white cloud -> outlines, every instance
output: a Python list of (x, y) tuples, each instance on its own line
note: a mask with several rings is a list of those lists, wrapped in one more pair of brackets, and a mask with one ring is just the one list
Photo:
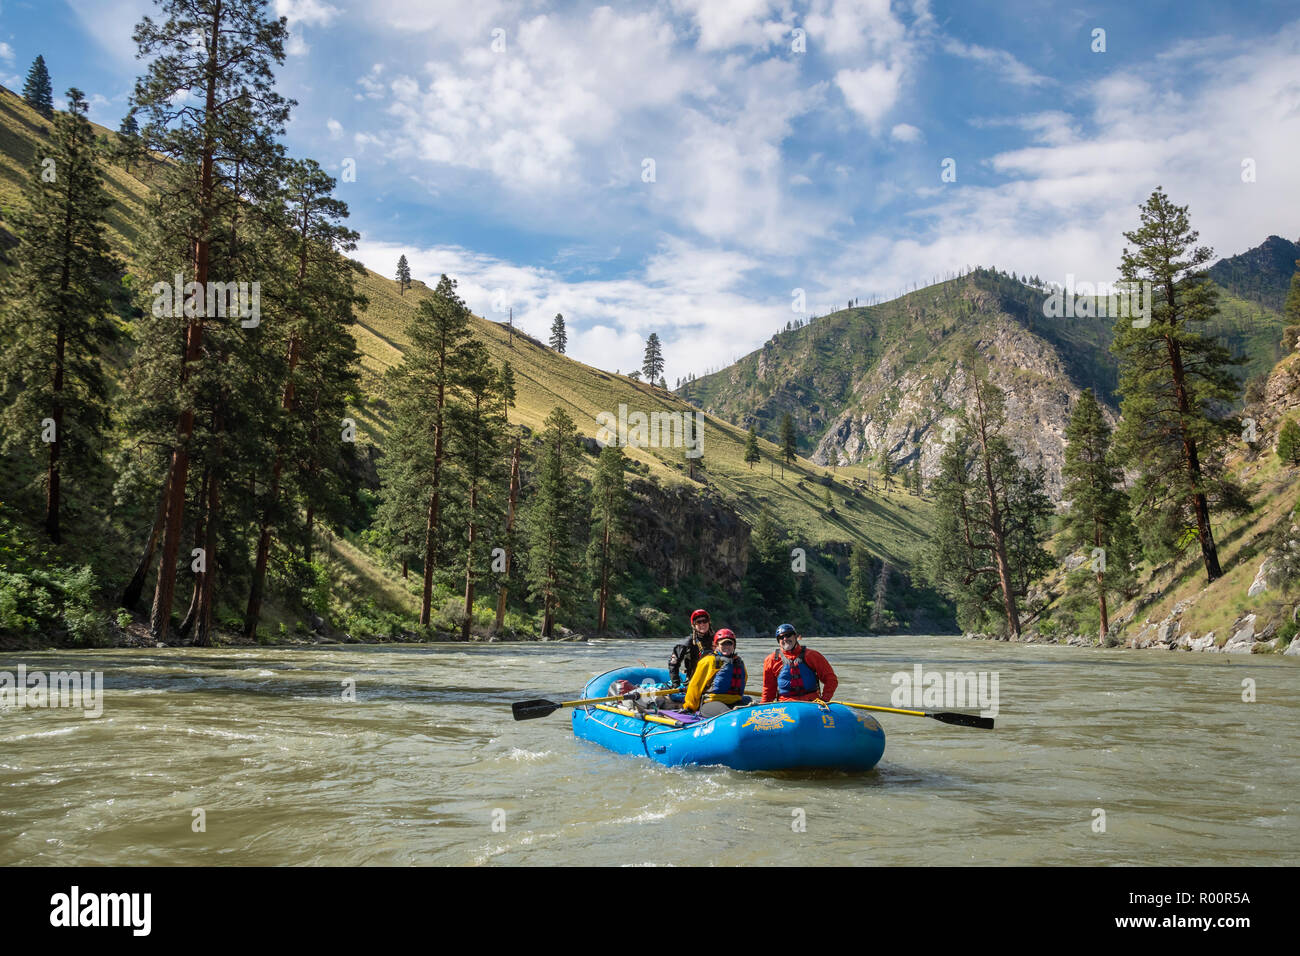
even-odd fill
[[(651, 258), (640, 275), (624, 278), (569, 281), (549, 269), (519, 265), (450, 245), (418, 250), (392, 243), (362, 240), (355, 255), (381, 275), (389, 275), (399, 255), (406, 254), (414, 276), (434, 286), (443, 272), (458, 280), (457, 292), (475, 313), (495, 321), (505, 321), (512, 306), (516, 326), (545, 342), (554, 314), (563, 313), (569, 330), (568, 356), (606, 370), (639, 368), (647, 334), (657, 332), (664, 344), (668, 379), (732, 362), (790, 317), (790, 300), (786, 295), (766, 302), (749, 299), (734, 290), (759, 263), (741, 254), (671, 240)], [(503, 307), (494, 312), (494, 301)]]
[(902, 75), (902, 66), (875, 63), (862, 70), (843, 69), (836, 73), (835, 81), (849, 107), (874, 129), (894, 106), (899, 97)]
[(891, 130), (891, 138), (900, 142), (911, 143), (920, 141), (922, 138), (921, 130), (917, 127), (906, 123), (901, 123), (895, 125)]
[(327, 25), (340, 12), (337, 8), (321, 0), (275, 0), (275, 15), (286, 17), (291, 26), (300, 23), (308, 25)]
[(689, 15), (699, 30), (698, 47), (703, 50), (725, 49), (738, 46), (767, 47), (789, 32), (791, 25), (781, 19), (771, 20), (767, 19), (775, 4), (770, 0), (671, 0), (674, 10)]
[(343, 133), (343, 128), (341, 123), (332, 117), (327, 120), (326, 126), (331, 139), (337, 139), (341, 137)]
[(8, 43), (0, 42), (0, 60), (7, 62), (13, 62), (14, 54), (12, 47)]
[[(1138, 226), (1138, 207), (1159, 184), (1178, 205), (1188, 205), (1192, 224), (1217, 256), (1231, 256), (1256, 245), (1271, 233), (1296, 235), (1290, 211), (1300, 207), (1300, 180), (1292, 174), (1300, 135), (1300, 22), (1280, 30), (1270, 42), (1239, 43), (1229, 56), (1220, 45), (1190, 65), (1188, 51), (1108, 76), (1079, 91), (1090, 110), (1080, 117), (1051, 110), (976, 124), (1017, 126), (1031, 133), (1036, 145), (1006, 150), (992, 157), (987, 166), (1005, 182), (987, 187), (964, 180), (917, 194), (933, 194), (934, 204), (915, 211), (905, 235), (877, 235), (848, 244), (815, 278), (824, 286), (845, 289), (847, 294), (892, 296), (912, 284), (969, 265), (992, 265), (1061, 282), (1068, 272), (1088, 281), (1115, 279), (1125, 232)], [(1255, 160), (1257, 182), (1241, 182), (1242, 159)], [(1206, 81), (1190, 88), (1185, 79), (1190, 69)]]
[(966, 43), (948, 37), (943, 43), (942, 47), (945, 52), (961, 58), (968, 59), (988, 65), (1009, 82), (1018, 86), (1033, 87), (1051, 84), (1052, 80), (1034, 71), (1008, 52)]

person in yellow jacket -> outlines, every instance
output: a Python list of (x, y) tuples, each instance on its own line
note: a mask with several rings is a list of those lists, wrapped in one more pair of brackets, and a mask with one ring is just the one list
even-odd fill
[(711, 717), (730, 710), (732, 705), (742, 702), (747, 675), (743, 661), (736, 653), (736, 638), (731, 630), (724, 628), (714, 633), (713, 654), (700, 659), (688, 685), (682, 710), (696, 713), (703, 718)]

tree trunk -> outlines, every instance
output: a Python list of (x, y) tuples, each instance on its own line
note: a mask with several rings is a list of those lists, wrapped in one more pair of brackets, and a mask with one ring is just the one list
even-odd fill
[(1005, 535), (996, 487), (994, 483), (990, 456), (987, 443), (987, 426), (982, 392), (977, 378), (975, 387), (979, 428), (979, 435), (990, 514), (990, 532), (993, 537), (997, 571), (1011, 638), (1018, 641), (1020, 635), (1020, 625), (1005, 542)]
[(210, 478), (205, 550), (206, 569), (201, 582), (196, 635), (194, 646), (212, 647), (212, 624), (216, 574), (217, 570), (217, 551), (220, 480), (218, 475), (214, 473)]
[(54, 425), (54, 439), (50, 444), (47, 477), (47, 498), (45, 528), (52, 541), (57, 545), (61, 542), (59, 519), (60, 503), (60, 478), (59, 459), (62, 441), (63, 406), (62, 400), (65, 342), (65, 331), (60, 323), (56, 338), (56, 351), (53, 387), (54, 399), (52, 418)]
[[(1198, 532), (1208, 584), (1222, 576), (1210, 522), (1207, 498), (1203, 491), (1194, 491), (1191, 502), (1196, 518)], [(1185, 373), (1178, 343), (1170, 336), (1165, 336), (1175, 391), (1181, 416), (1185, 419), (1190, 411), (1190, 401), (1186, 390)], [(1195, 439), (1180, 425), (1182, 433), (1183, 456), (1192, 488), (1197, 489), (1201, 487), (1201, 471)], [(1173, 283), (1166, 283), (1167, 301), (1172, 305), (1175, 301)]]
[(165, 520), (169, 486), (165, 477), (165, 483), (157, 505), (155, 517), (146, 546), (133, 575), (121, 594), (120, 606), (128, 610), (136, 609), (156, 551), (159, 537), (162, 531)]
[(475, 588), (473, 573), (473, 548), (476, 536), (476, 526), (475, 519), (477, 503), (477, 480), (471, 484), (470, 495), (468, 533), (468, 544), (466, 558), (466, 579), (464, 605), (464, 617), (461, 628), (461, 638), (464, 642), (469, 640), (470, 629), (472, 621), (474, 592)]
[[(205, 543), (206, 511), (205, 503), (210, 476), (209, 472), (206, 468), (201, 480), (198, 494), (191, 508), (197, 516), (195, 525), (193, 542), (195, 548), (203, 548)], [(196, 620), (199, 607), (203, 574), (206, 574), (206, 551), (204, 561), (205, 571), (195, 575), (190, 602), (185, 616), (176, 632), (178, 638), (184, 639), (190, 634)]]
[(314, 508), (309, 504), (307, 510), (305, 525), (304, 559), (307, 563), (311, 563), (312, 540), (313, 530)]
[[(511, 543), (515, 517), (516, 504), (519, 488), (520, 438), (516, 436), (512, 453), (510, 483), (506, 528), (505, 580), (508, 581), (512, 566), (513, 549)], [(502, 631), (508, 596), (508, 584), (504, 583), (500, 586), (494, 630), (497, 634)]]
[[(192, 435), (195, 417), (193, 407), (182, 411), (170, 471), (171, 497), (163, 539), (163, 551), (151, 615), (151, 629), (156, 641), (166, 641), (174, 595), (176, 562), (179, 550), (189, 458), (187, 443)], [(223, 9), (221, 0), (217, 0), (213, 12), (208, 47), (210, 53), (206, 69), (205, 132), (200, 164), (199, 221), (193, 256), (195, 280), (202, 294), (206, 295), (210, 255), (208, 233), (210, 222), (210, 207), (214, 191), (214, 155), (216, 148), (212, 119), (216, 106), (219, 43)], [(187, 382), (188, 366), (199, 358), (202, 344), (203, 316), (198, 316), (187, 324), (185, 349), (181, 370), (181, 386)]]

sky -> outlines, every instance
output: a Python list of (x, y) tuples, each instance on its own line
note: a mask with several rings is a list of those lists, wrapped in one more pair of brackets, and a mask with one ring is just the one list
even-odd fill
[[(292, 155), (312, 158), (341, 179), (337, 191), (362, 237), (355, 256), (390, 278), (401, 253), (431, 287), (446, 272), (475, 313), (516, 324), (544, 341), (557, 311), (566, 317), (569, 355), (604, 369), (637, 369), (650, 331), (662, 339), (668, 381), (725, 367), (791, 321), (898, 294), (973, 265), (993, 266), (1059, 283), (1112, 281), (1141, 202), (1161, 185), (1219, 256), (1236, 255), (1274, 234), (1300, 239), (1300, 7), (1293, 0), (1071, 3), (953, 0), (668, 0), (609, 4), (487, 0), (268, 0), (268, 8), (288, 19), (292, 40), (277, 76), (279, 92), (298, 101), (285, 137)], [(141, 69), (130, 35), (152, 0), (0, 0), (0, 83), (18, 90), (35, 54), (44, 54), (57, 95), (74, 84), (89, 96), (91, 119), (116, 129)]]

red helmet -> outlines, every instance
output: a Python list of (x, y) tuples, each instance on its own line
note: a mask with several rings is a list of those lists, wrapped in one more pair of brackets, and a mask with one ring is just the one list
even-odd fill
[(707, 611), (703, 609), (696, 609), (690, 616), (690, 622), (693, 626), (697, 619), (702, 618), (707, 621), (709, 621), (710, 617)]
[(730, 629), (722, 628), (717, 631), (714, 636), (713, 643), (714, 648), (718, 647), (722, 641), (729, 640), (735, 644), (736, 638), (734, 634)]

